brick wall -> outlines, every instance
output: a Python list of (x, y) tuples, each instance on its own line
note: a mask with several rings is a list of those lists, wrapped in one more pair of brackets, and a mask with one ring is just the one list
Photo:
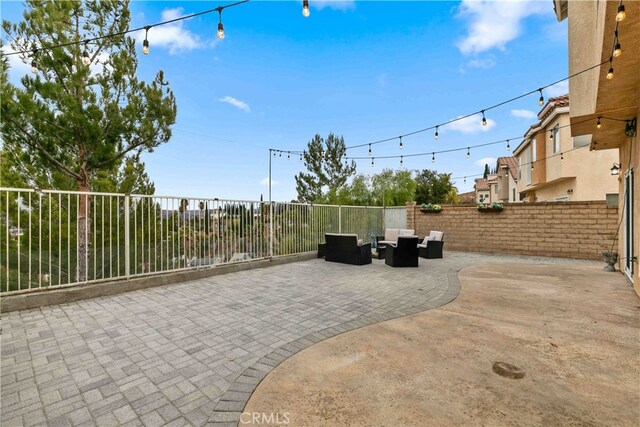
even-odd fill
[(445, 235), (445, 250), (533, 255), (601, 260), (601, 252), (610, 249), (618, 224), (618, 207), (607, 207), (606, 202), (550, 202), (530, 204), (517, 203), (504, 205), (504, 211), (481, 213), (474, 206), (443, 206), (441, 213), (423, 213), (415, 203), (407, 203), (407, 228), (414, 229), (419, 236), (425, 236), (432, 230), (444, 231)]

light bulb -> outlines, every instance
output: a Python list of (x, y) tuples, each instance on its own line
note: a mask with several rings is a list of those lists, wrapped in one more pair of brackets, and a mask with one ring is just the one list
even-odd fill
[(219, 22), (218, 27), (217, 34), (217, 38), (219, 39), (223, 39), (225, 35), (224, 32), (224, 27), (222, 22)]
[(623, 5), (619, 5), (616, 17), (616, 21), (619, 22), (623, 21), (626, 17), (625, 6)]
[(438, 126), (436, 126), (436, 129), (434, 137), (435, 140), (438, 140), (439, 136), (438, 130)]
[(399, 148), (402, 149), (403, 149), (403, 146), (402, 137), (399, 137)]
[(470, 148), (468, 148), (467, 155), (467, 156), (465, 157), (470, 158)]
[(402, 167), (403, 163), (403, 156), (401, 156), (400, 160), (400, 164)]
[(372, 158), (371, 166), (373, 167), (374, 165), (374, 158)]
[(596, 127), (597, 129), (601, 129), (602, 127), (601, 119), (599, 116), (597, 122)]
[(487, 126), (487, 122), (484, 111), (483, 109), (482, 114), (482, 124), (483, 126)]
[(149, 43), (147, 39), (146, 38), (143, 42), (143, 45), (142, 50), (143, 54), (148, 55), (149, 53)]
[(85, 50), (83, 53), (83, 59), (82, 57), (83, 64), (87, 66), (90, 65), (91, 61), (89, 54), (86, 49)]
[(305, 17), (309, 17), (310, 15), (309, 4), (308, 0), (304, 0), (303, 3), (302, 15)]
[(436, 162), (435, 161), (435, 153), (432, 153), (432, 163)]
[(507, 144), (506, 149), (508, 151), (510, 151), (511, 147), (510, 146), (510, 142), (511, 141), (507, 140)]
[(373, 155), (372, 154), (371, 144), (369, 144), (368, 153), (369, 156)]
[(621, 47), (620, 43), (616, 43), (613, 53), (613, 57), (619, 57), (622, 53)]
[(287, 159), (290, 160), (290, 152), (288, 152), (288, 154)]
[(564, 153), (561, 153), (561, 157), (560, 160), (563, 160), (564, 159), (563, 154)]
[(35, 60), (32, 60), (31, 65), (31, 70), (33, 73), (37, 73), (38, 70), (37, 65)]
[(613, 67), (610, 67), (606, 76), (606, 79), (610, 80), (613, 79), (614, 75), (614, 71)]

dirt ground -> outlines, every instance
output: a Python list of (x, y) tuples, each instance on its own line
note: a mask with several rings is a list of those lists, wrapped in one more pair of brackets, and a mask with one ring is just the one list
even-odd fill
[[(284, 362), (268, 375), (255, 391), (246, 407), (240, 425), (249, 425), (253, 416), (257, 421), (254, 425), (325, 426), (389, 426), (608, 425), (615, 426), (640, 425), (640, 300), (620, 273), (604, 273), (596, 266), (509, 265), (472, 266), (458, 273), (462, 289), (457, 299), (445, 306), (418, 314), (373, 325), (332, 338), (307, 348)], [(511, 379), (493, 373), (494, 362), (506, 362), (525, 371), (524, 379)]]

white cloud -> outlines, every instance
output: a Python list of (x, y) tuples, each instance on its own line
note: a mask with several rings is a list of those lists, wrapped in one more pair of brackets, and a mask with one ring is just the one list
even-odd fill
[(310, 6), (318, 10), (321, 10), (325, 8), (329, 8), (335, 10), (342, 10), (342, 11), (355, 9), (355, 0), (323, 0), (325, 1), (318, 0), (310, 1)]
[(471, 134), (481, 132), (486, 132), (490, 130), (496, 126), (496, 122), (488, 117), (486, 126), (482, 126), (482, 117), (479, 113), (475, 115), (461, 119), (449, 124), (445, 125), (444, 129), (447, 129), (467, 134)]
[(472, 68), (489, 69), (496, 65), (495, 57), (491, 56), (483, 59), (474, 59), (469, 61), (464, 65), (468, 68)]
[(507, 43), (519, 36), (522, 30), (522, 21), (529, 16), (537, 14), (551, 13), (551, 9), (547, 2), (524, 0), (498, 1), (487, 0), (463, 0), (459, 8), (458, 17), (468, 19), (468, 35), (457, 43), (457, 47), (464, 55), (481, 53), (495, 48), (504, 50)]
[(544, 93), (547, 99), (548, 98), (555, 97), (567, 94), (569, 91), (568, 82), (566, 81), (562, 81), (564, 82), (561, 82), (544, 89)]
[[(184, 21), (179, 21), (174, 23), (151, 28), (148, 33), (148, 38), (151, 52), (156, 47), (167, 48), (172, 55), (184, 51), (191, 50), (205, 46), (207, 43), (202, 43), (199, 36), (183, 28)], [(183, 16), (183, 8), (175, 8), (173, 9), (167, 9), (162, 12), (162, 22)], [(137, 40), (141, 45), (145, 37), (145, 31), (140, 31), (135, 34)]]
[[(262, 186), (268, 186), (269, 184), (269, 178), (267, 177), (265, 177), (258, 183)], [(272, 187), (277, 185), (278, 183), (278, 182), (272, 179), (271, 182)]]
[(476, 166), (483, 167), (486, 165), (484, 164), (488, 164), (491, 169), (494, 165), (495, 166), (497, 159), (493, 157), (484, 157), (474, 162)]
[(515, 109), (511, 110), (511, 115), (515, 117), (527, 119), (533, 119), (537, 117), (536, 113), (532, 111), (524, 109)]
[[(31, 68), (30, 63), (25, 63), (21, 58), (21, 54), (7, 56), (10, 68), (9, 70), (9, 74), (12, 80), (17, 82), (26, 74), (31, 73)], [(4, 45), (2, 49), (3, 53), (8, 54), (16, 51), (8, 45)]]
[(230, 96), (226, 96), (223, 98), (219, 99), (219, 102), (222, 102), (227, 103), (231, 105), (244, 111), (249, 112), (251, 111), (249, 105), (246, 103), (242, 101), (236, 99)]

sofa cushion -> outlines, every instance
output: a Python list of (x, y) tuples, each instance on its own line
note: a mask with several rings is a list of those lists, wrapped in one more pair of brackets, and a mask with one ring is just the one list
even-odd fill
[(397, 242), (397, 240), (392, 240), (394, 241), (388, 240), (380, 240), (376, 243), (379, 245), (385, 245), (396, 244)]
[(443, 237), (444, 233), (439, 231), (430, 231), (429, 237), (433, 236), (435, 238), (431, 240), (442, 241), (443, 239)]
[(393, 228), (388, 228), (386, 229), (385, 230), (385, 236), (384, 241), (390, 241), (394, 242), (397, 241), (397, 238), (399, 234), (399, 229)]
[(357, 241), (357, 245), (360, 246), (364, 245), (363, 244), (363, 239), (358, 239)]
[(422, 243), (422, 244), (426, 246), (428, 243), (428, 241), (435, 241), (436, 239), (436, 237), (432, 235), (429, 235), (425, 237)]
[(399, 236), (414, 236), (415, 234), (415, 230), (411, 229), (399, 229)]

